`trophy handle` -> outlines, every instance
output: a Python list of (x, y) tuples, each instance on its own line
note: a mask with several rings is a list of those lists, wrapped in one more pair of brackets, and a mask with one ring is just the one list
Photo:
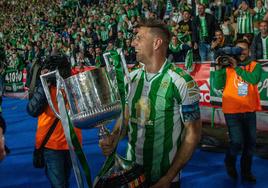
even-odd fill
[[(127, 64), (125, 58), (125, 56), (124, 56), (122, 48), (118, 48), (120, 49), (117, 49), (117, 51), (121, 58), (121, 61), (120, 62), (122, 66), (126, 76), (126, 81), (127, 79), (128, 86), (130, 86), (130, 79), (131, 81), (130, 76), (130, 74), (128, 70)], [(129, 88), (130, 90), (130, 87)]]
[[(117, 52), (120, 56), (121, 61), (120, 62), (121, 66), (123, 69), (124, 74), (126, 77), (125, 76), (126, 80), (126, 81), (128, 85), (128, 90), (129, 92), (131, 88), (130, 87), (131, 78), (130, 80), (130, 74), (128, 70), (127, 65), (124, 54), (123, 55), (123, 51), (122, 48), (118, 48), (117, 51)], [(111, 72), (112, 68), (111, 64), (110, 64), (108, 56), (110, 55), (110, 52), (107, 52), (103, 54), (104, 60), (105, 60), (106, 68), (108, 73)], [(128, 91), (128, 94), (126, 98), (129, 98), (130, 91), (129, 93)]]
[(48, 84), (47, 80), (50, 78), (55, 78), (56, 80), (56, 75), (59, 74), (58, 70), (54, 70), (56, 71), (52, 71), (47, 73), (40, 76), (41, 82), (44, 89), (45, 94), (49, 105), (56, 116), (57, 118), (61, 119), (60, 115), (57, 111), (53, 104), (50, 93)]

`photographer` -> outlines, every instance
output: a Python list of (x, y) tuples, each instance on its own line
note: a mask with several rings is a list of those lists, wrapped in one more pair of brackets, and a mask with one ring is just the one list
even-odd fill
[[(30, 115), (34, 117), (38, 117), (38, 122), (36, 134), (36, 142), (35, 147), (36, 149), (43, 148), (43, 151), (45, 171), (48, 178), (53, 188), (54, 187), (69, 187), (69, 179), (71, 171), (72, 165), (67, 142), (65, 136), (61, 121), (58, 121), (57, 117), (56, 117), (48, 104), (45, 94), (38, 74), (36, 80), (36, 85), (35, 90), (32, 96), (31, 96), (27, 105), (27, 111)], [(56, 55), (52, 56), (45, 60), (44, 65), (41, 69), (41, 74), (58, 69), (60, 74), (64, 79), (71, 76), (71, 65), (67, 58), (68, 57)], [(57, 109), (56, 93), (57, 91), (56, 84), (54, 80), (49, 81), (49, 86), (52, 102)], [(42, 148), (42, 144), (46, 136), (52, 130), (52, 133), (44, 146)], [(81, 131), (76, 129), (75, 130), (81, 144)], [(54, 130), (50, 129), (55, 124), (55, 128)]]
[(256, 140), (256, 111), (261, 110), (260, 99), (257, 85), (260, 80), (262, 71), (261, 65), (253, 61), (249, 57), (249, 45), (246, 40), (238, 40), (235, 46), (243, 49), (240, 55), (235, 58), (230, 56), (228, 59), (228, 64), (222, 61), (222, 57), (218, 57), (216, 61), (218, 70), (215, 71), (215, 89), (223, 89), (222, 100), (222, 108), (229, 133), (230, 145), (225, 157), (225, 164), (228, 175), (234, 179), (238, 177), (236, 169), (236, 157), (242, 146), (241, 167), (241, 175), (243, 180), (249, 182), (256, 183), (256, 179), (251, 170), (253, 153), (255, 148)]

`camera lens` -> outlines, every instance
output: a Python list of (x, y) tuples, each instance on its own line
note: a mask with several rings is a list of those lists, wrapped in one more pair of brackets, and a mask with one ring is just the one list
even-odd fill
[(222, 60), (222, 64), (224, 65), (228, 65), (229, 63), (228, 62), (228, 58), (227, 57), (223, 57)]
[(224, 66), (228, 66), (229, 64), (229, 56), (220, 56), (218, 62), (220, 65)]

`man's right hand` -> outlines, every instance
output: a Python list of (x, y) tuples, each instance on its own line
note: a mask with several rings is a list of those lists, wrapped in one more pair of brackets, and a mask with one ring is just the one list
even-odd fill
[(214, 40), (216, 41), (212, 41), (211, 45), (211, 49), (212, 49), (216, 48), (219, 44), (218, 40)]
[(217, 57), (215, 61), (216, 65), (216, 70), (222, 69), (223, 66), (219, 63), (219, 61), (220, 57)]
[(195, 51), (197, 48), (198, 50), (198, 45), (195, 41), (194, 46)]
[(108, 156), (112, 154), (116, 146), (118, 139), (118, 134), (115, 134), (113, 133), (100, 140), (99, 141), (99, 146), (102, 150), (102, 153), (106, 156)]

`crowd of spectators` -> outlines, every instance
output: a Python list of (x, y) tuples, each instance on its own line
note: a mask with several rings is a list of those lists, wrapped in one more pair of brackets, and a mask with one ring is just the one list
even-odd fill
[[(53, 1), (45, 0), (27, 0), (23, 1), (15, 0), (4, 0), (0, 2), (0, 10), (2, 14), (0, 20), (0, 37), (1, 67), (11, 67), (15, 69), (21, 69), (25, 67), (29, 71), (33, 63), (37, 61), (41, 61), (51, 54), (60, 53), (66, 54), (71, 62), (72, 66), (78, 66), (89, 65), (99, 66), (103, 64), (102, 54), (106, 51), (116, 48), (122, 48), (128, 64), (135, 64), (135, 51), (131, 44), (136, 25), (139, 20), (145, 17), (157, 17), (165, 20), (168, 24), (173, 35), (173, 39), (169, 47), (169, 57), (173, 62), (184, 61), (188, 50), (193, 50), (194, 54), (194, 61), (203, 61), (213, 60), (212, 53), (216, 46), (217, 37), (214, 32), (221, 32), (224, 36), (225, 43), (232, 45), (237, 38), (246, 37), (250, 43), (259, 32), (259, 24), (263, 19), (268, 19), (267, 8), (267, 1), (255, 0), (242, 1), (238, 0), (234, 1), (230, 0), (177, 0), (104, 0), (100, 1), (86, 0), (57, 0)], [(267, 56), (267, 51), (263, 53)]]

